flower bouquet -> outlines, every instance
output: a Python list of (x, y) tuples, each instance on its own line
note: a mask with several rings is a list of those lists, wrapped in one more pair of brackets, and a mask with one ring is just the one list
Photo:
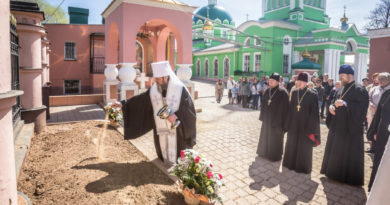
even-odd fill
[(218, 195), (218, 191), (221, 186), (224, 186), (223, 179), (222, 175), (213, 171), (213, 167), (212, 163), (198, 154), (198, 153), (191, 149), (181, 150), (179, 161), (168, 171), (173, 175), (179, 178), (180, 187), (183, 191), (183, 195), (187, 204), (210, 204), (215, 202), (216, 200), (222, 203), (221, 199)]
[(123, 115), (121, 107), (115, 104), (108, 104), (105, 108), (107, 114), (110, 121), (110, 125), (114, 126), (118, 126), (120, 121), (123, 120)]

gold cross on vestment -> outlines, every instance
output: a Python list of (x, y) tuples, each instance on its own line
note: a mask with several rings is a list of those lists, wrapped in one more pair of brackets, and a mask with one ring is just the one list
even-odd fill
[(272, 101), (273, 100), (268, 100), (268, 106), (270, 106), (270, 105)]
[(297, 111), (299, 112), (301, 108), (301, 106), (299, 104), (297, 107)]

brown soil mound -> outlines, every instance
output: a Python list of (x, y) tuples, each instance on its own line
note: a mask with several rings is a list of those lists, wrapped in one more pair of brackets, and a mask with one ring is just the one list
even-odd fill
[(33, 204), (156, 204), (184, 204), (183, 198), (172, 181), (160, 170), (143, 156), (132, 144), (125, 140), (116, 130), (108, 128), (106, 132), (106, 136), (103, 140), (102, 152), (103, 160), (97, 160), (97, 139), (102, 133), (103, 122), (90, 121), (78, 123), (47, 126), (47, 132), (34, 136), (31, 147), (18, 182), (18, 189), (26, 194), (31, 200)]

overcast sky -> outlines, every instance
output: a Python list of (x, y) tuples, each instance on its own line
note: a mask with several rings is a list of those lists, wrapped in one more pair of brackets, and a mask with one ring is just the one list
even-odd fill
[[(331, 26), (339, 26), (340, 22), (339, 20), (343, 15), (343, 6), (347, 5), (347, 15), (350, 23), (355, 23), (360, 31), (365, 34), (363, 27), (368, 22), (366, 18), (371, 10), (374, 9), (376, 5), (380, 0), (327, 0), (327, 9), (326, 13), (331, 17)], [(250, 20), (258, 20), (261, 16), (261, 0), (218, 0), (218, 4), (228, 10), (228, 11), (232, 16), (237, 26), (246, 21), (248, 13)], [(61, 6), (67, 13), (68, 6), (72, 6), (85, 8), (89, 8), (90, 12), (89, 19), (90, 24), (101, 24), (101, 12), (107, 7), (111, 0), (65, 0)], [(194, 6), (201, 7), (208, 4), (208, 0), (180, 0), (183, 2)], [(58, 6), (62, 0), (46, 0), (54, 6)]]

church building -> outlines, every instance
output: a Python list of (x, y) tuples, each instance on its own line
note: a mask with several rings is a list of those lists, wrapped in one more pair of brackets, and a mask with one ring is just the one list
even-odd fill
[[(197, 10), (193, 18), (193, 76), (206, 79), (226, 78), (233, 75), (237, 78), (243, 76), (258, 76), (269, 75), (273, 72), (277, 72), (288, 78), (298, 71), (305, 70), (314, 75), (329, 74), (330, 78), (338, 79), (338, 67), (343, 64), (352, 64), (355, 68), (356, 81), (366, 77), (368, 67), (369, 39), (367, 35), (360, 33), (354, 24), (349, 23), (345, 12), (339, 27), (330, 27), (330, 18), (326, 13), (326, 0), (262, 0), (262, 17), (258, 20), (249, 20), (236, 27), (234, 21), (226, 10), (218, 5), (217, 0), (209, 0), (208, 5)], [(298, 67), (302, 65), (307, 65), (308, 58), (313, 66)]]

